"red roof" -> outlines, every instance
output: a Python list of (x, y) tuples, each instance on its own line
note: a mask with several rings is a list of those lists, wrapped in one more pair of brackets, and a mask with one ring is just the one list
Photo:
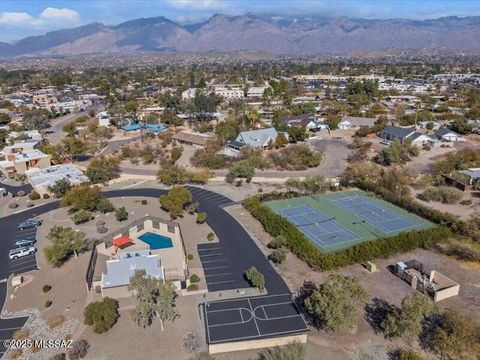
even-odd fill
[(115, 239), (113, 239), (113, 244), (116, 246), (121, 248), (121, 247), (125, 246), (125, 245), (133, 242), (131, 238), (127, 236), (123, 236)]

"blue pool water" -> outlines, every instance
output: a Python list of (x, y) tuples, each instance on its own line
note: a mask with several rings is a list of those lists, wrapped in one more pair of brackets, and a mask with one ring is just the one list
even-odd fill
[(150, 245), (150, 249), (152, 250), (169, 248), (173, 247), (173, 244), (171, 238), (157, 234), (149, 232), (147, 232), (139, 237), (140, 240)]

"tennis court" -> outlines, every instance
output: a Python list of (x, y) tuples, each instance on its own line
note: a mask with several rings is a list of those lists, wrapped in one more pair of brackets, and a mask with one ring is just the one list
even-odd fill
[(366, 197), (362, 195), (354, 195), (356, 196), (336, 199), (332, 201), (348, 211), (373, 225), (378, 227), (386, 233), (396, 232), (400, 230), (406, 230), (418, 226), (414, 222), (402, 216), (371, 201)]
[(322, 250), (331, 252), (347, 248), (364, 241), (385, 237), (392, 236), (404, 231), (420, 230), (430, 228), (432, 223), (383, 200), (368, 195), (361, 191), (345, 191), (318, 195), (305, 196), (266, 202), (267, 206), (296, 226), (312, 243)]
[(337, 222), (334, 217), (328, 217), (308, 205), (307, 205), (279, 210), (279, 214), (286, 218), (292, 223), (296, 225), (300, 230), (316, 244), (322, 248), (347, 242), (360, 239), (360, 237)]

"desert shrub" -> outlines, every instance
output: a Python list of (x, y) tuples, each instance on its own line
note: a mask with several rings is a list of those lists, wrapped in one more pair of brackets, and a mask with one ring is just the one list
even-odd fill
[(472, 200), (470, 199), (466, 199), (461, 201), (458, 203), (461, 205), (467, 206), (472, 205)]
[(286, 254), (285, 250), (281, 249), (276, 249), (271, 253), (270, 258), (273, 262), (277, 264), (281, 264), (286, 258)]
[(391, 237), (383, 238), (379, 238), (361, 243), (334, 253), (328, 253), (320, 250), (308, 240), (302, 232), (294, 225), (282, 217), (266, 206), (262, 205), (259, 198), (255, 196), (246, 199), (244, 203), (245, 207), (256, 219), (260, 221), (267, 232), (273, 236), (283, 235), (286, 240), (286, 246), (296, 255), (314, 269), (323, 270), (329, 270), (345, 266), (350, 264), (368, 261), (377, 258), (385, 258), (395, 254), (410, 251), (417, 248), (430, 248), (434, 243), (447, 240), (452, 234), (450, 230), (444, 227), (440, 226), (424, 230), (414, 231), (402, 233)]
[(83, 339), (78, 340), (73, 342), (71, 347), (68, 351), (68, 355), (70, 360), (76, 360), (84, 358), (87, 354), (88, 350), (90, 346), (88, 342)]
[(230, 166), (229, 171), (227, 175), (228, 177), (228, 181), (226, 176), (226, 180), (228, 183), (231, 178), (232, 181), (237, 178), (251, 178), (254, 176), (255, 170), (254, 166), (251, 165), (248, 161), (249, 160), (242, 160), (237, 162), (236, 162)]
[(118, 222), (119, 221), (124, 221), (128, 219), (128, 213), (125, 207), (120, 207), (115, 210), (115, 216)]
[(304, 170), (318, 166), (323, 161), (323, 156), (320, 152), (313, 150), (306, 144), (300, 144), (298, 145), (292, 145), (275, 152), (270, 153), (269, 156), (277, 168), (294, 171), (299, 170)]
[(96, 226), (99, 227), (99, 226), (103, 226), (107, 223), (103, 220), (97, 220), (96, 222)]
[(50, 195), (48, 193), (44, 193), (43, 195), (43, 199), (49, 199), (50, 197)]
[(59, 353), (49, 357), (48, 360), (67, 360), (67, 355), (64, 353)]
[(10, 203), (9, 202), (8, 208), (11, 209), (15, 209), (19, 206), (18, 203), (14, 202)]
[(48, 308), (53, 304), (53, 301), (49, 300), (48, 299), (45, 303), (45, 307)]
[(103, 198), (105, 199), (101, 199), (98, 204), (96, 210), (97, 210), (103, 213), (107, 213), (112, 212), (115, 210), (114, 206), (110, 200)]
[(60, 326), (65, 322), (66, 318), (62, 314), (58, 314), (53, 316), (48, 319), (48, 324), (51, 330), (52, 329), (53, 329)]
[(285, 236), (281, 235), (274, 237), (274, 240), (270, 241), (268, 245), (270, 248), (275, 249), (279, 249), (285, 246), (286, 246), (286, 240)]
[(200, 347), (201, 346), (200, 341), (197, 335), (194, 333), (190, 331), (183, 338), (183, 347), (187, 353), (193, 353), (197, 351)]
[(263, 291), (265, 287), (265, 280), (264, 275), (260, 272), (254, 267), (252, 265), (252, 267), (246, 270), (245, 272), (245, 276), (249, 281), (252, 286), (257, 288), (261, 291)]
[(92, 219), (93, 218), (93, 214), (89, 211), (85, 210), (79, 210), (78, 212), (74, 213), (74, 214), (71, 218), (72, 220), (76, 225), (85, 223)]
[(96, 333), (103, 333), (108, 331), (116, 322), (119, 316), (118, 311), (118, 301), (111, 298), (106, 297), (102, 301), (98, 301), (88, 304), (84, 311), (84, 323), (87, 325), (93, 326), (93, 331)]
[(144, 200), (141, 200), (141, 204), (143, 205), (147, 205), (148, 201), (146, 199), (142, 199)]
[(300, 343), (294, 342), (295, 343), (290, 343), (284, 346), (276, 346), (276, 347), (264, 350), (260, 355), (259, 360), (307, 360), (307, 353), (305, 345)]
[(187, 170), (186, 168), (175, 165), (169, 165), (160, 169), (157, 175), (157, 179), (162, 183), (166, 185), (184, 184), (189, 183), (198, 184), (202, 184), (207, 183), (208, 179), (212, 177), (212, 172), (206, 169), (202, 170), (195, 171)]
[(171, 162), (174, 163), (181, 157), (183, 150), (182, 148), (174, 147), (173, 147), (171, 151)]
[(422, 200), (429, 201), (434, 201), (441, 202), (445, 204), (454, 204), (461, 200), (463, 196), (463, 192), (457, 189), (449, 187), (440, 186), (438, 187), (429, 187), (419, 196)]
[(52, 286), (47, 284), (42, 287), (42, 292), (45, 293), (49, 292), (52, 288)]
[(205, 212), (201, 212), (197, 214), (196, 222), (200, 224), (206, 222), (207, 218), (207, 214)]
[(187, 287), (187, 291), (195, 291), (199, 290), (199, 285), (197, 284), (191, 284)]
[(25, 329), (18, 329), (20, 330), (16, 330), (12, 335), (12, 339), (15, 340), (22, 340), (28, 338), (30, 334), (29, 330)]
[(41, 197), (39, 193), (35, 191), (32, 191), (29, 195), (29, 199), (33, 201), (36, 200), (40, 199)]
[(198, 283), (200, 281), (200, 277), (198, 275), (194, 274), (193, 273), (190, 277), (190, 282), (193, 283)]
[(104, 226), (101, 226), (97, 227), (97, 232), (101, 234), (107, 233), (108, 231), (108, 227)]
[(209, 232), (207, 235), (207, 240), (209, 241), (213, 241), (215, 238), (215, 234), (213, 232)]
[(188, 261), (189, 260), (193, 260), (194, 257), (193, 254), (189, 253), (187, 256)]
[(237, 187), (241, 187), (243, 183), (243, 180), (240, 179), (239, 181), (238, 179), (235, 185)]

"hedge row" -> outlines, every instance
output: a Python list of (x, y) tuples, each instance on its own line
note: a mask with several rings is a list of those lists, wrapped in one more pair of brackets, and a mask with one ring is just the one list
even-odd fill
[(245, 200), (244, 205), (246, 208), (255, 218), (261, 222), (265, 230), (273, 236), (283, 235), (287, 240), (286, 246), (298, 257), (305, 262), (312, 268), (318, 270), (329, 270), (345, 266), (350, 264), (368, 261), (377, 258), (386, 258), (392, 255), (399, 253), (407, 252), (417, 248), (429, 248), (435, 243), (443, 241), (450, 237), (452, 234), (450, 230), (440, 226), (424, 230), (401, 233), (395, 236), (367, 241), (361, 243), (334, 253), (325, 252), (320, 250), (314, 245), (292, 224), (287, 220), (283, 218), (268, 207), (262, 204), (258, 196), (254, 196)]

